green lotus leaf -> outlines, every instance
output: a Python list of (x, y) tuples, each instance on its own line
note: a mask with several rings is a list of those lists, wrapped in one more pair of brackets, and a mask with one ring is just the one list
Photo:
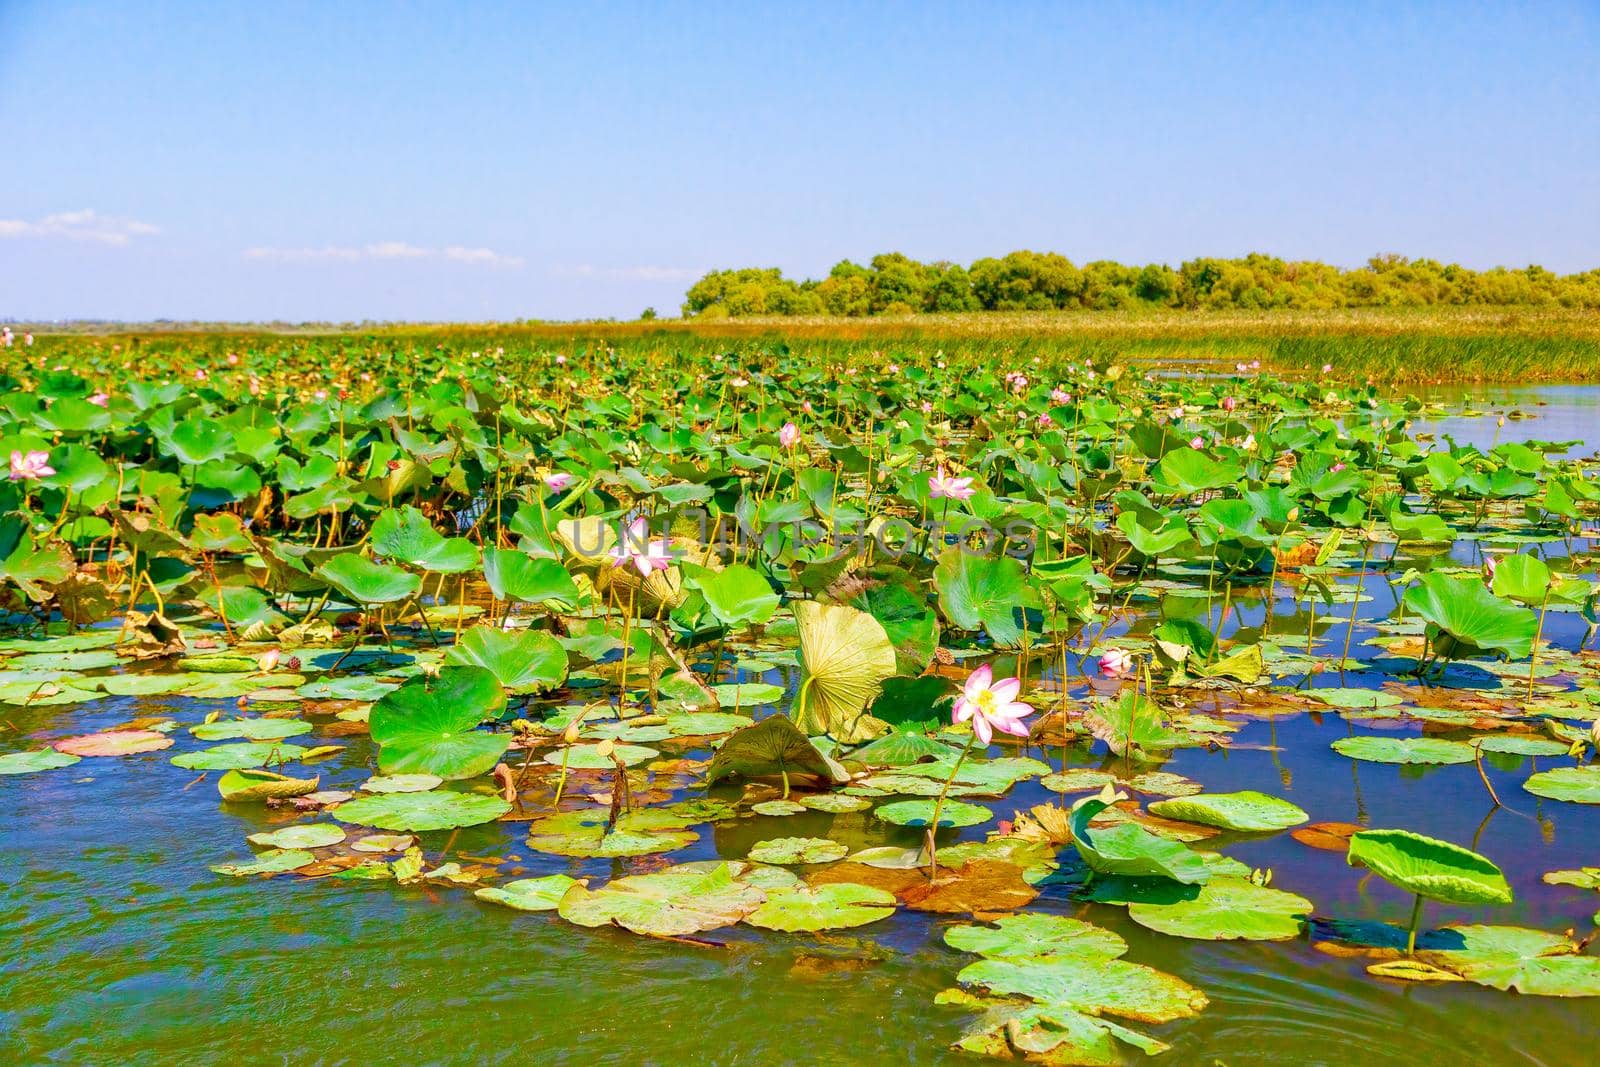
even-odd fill
[(1600, 996), (1600, 957), (1578, 954), (1579, 948), (1564, 935), (1522, 928), (1482, 925), (1446, 926), (1443, 931), (1460, 937), (1461, 948), (1420, 952), (1422, 960), (1455, 972), (1468, 980), (1500, 990), (1536, 996)]
[(1404, 703), (1399, 696), (1379, 690), (1352, 688), (1312, 688), (1300, 691), (1300, 695), (1310, 698), (1329, 706), (1342, 709), (1384, 709), (1398, 706)]
[(8, 753), (0, 756), (0, 775), (24, 774), (70, 766), (79, 762), (81, 757), (52, 749), (42, 749), (29, 751)]
[(793, 713), (796, 724), (805, 733), (828, 734), (845, 743), (866, 739), (882, 731), (866, 713), (867, 706), (876, 697), (884, 681), (896, 673), (895, 651), (882, 625), (872, 615), (846, 605), (826, 605), (811, 601), (800, 601), (794, 607), (798, 627), (802, 667), (800, 686)]
[(1312, 910), (1311, 902), (1295, 894), (1253, 884), (1246, 877), (1215, 877), (1203, 884), (1196, 898), (1167, 904), (1131, 903), (1128, 916), (1139, 924), (1168, 935), (1207, 940), (1289, 940), (1299, 936), (1305, 918)]
[(783, 697), (785, 690), (780, 686), (755, 682), (711, 686), (711, 690), (721, 708), (747, 708), (776, 703)]
[[(931, 800), (906, 800), (880, 806), (873, 812), (876, 817), (890, 823), (917, 828), (927, 828), (934, 818), (935, 801)], [(993, 813), (986, 807), (947, 799), (939, 811), (938, 826), (944, 828), (978, 825), (993, 817)]]
[(808, 810), (806, 806), (794, 801), (786, 800), (772, 800), (752, 804), (751, 811), (756, 814), (769, 817), (785, 817), (802, 813)]
[(264, 742), (241, 742), (218, 745), (173, 757), (171, 763), (175, 766), (192, 770), (246, 770), (298, 760), (307, 750), (300, 746), (283, 742)]
[(883, 736), (851, 752), (848, 759), (870, 766), (905, 768), (931, 758), (936, 759), (951, 757), (957, 754), (949, 745), (916, 730), (894, 729)]
[(314, 575), (330, 584), (342, 594), (363, 605), (384, 604), (406, 600), (416, 596), (421, 587), (421, 578), (398, 567), (373, 562), (354, 552), (336, 556), (314, 569)]
[(1588, 889), (1600, 890), (1600, 867), (1587, 867), (1580, 869), (1552, 871), (1544, 874), (1541, 880), (1548, 884), (1573, 886)]
[(422, 773), (372, 776), (362, 783), (359, 788), (365, 792), (377, 794), (421, 792), (432, 790), (442, 785), (444, 780), (438, 775)]
[(1149, 811), (1158, 816), (1236, 831), (1265, 832), (1286, 829), (1309, 821), (1308, 813), (1290, 802), (1255, 791), (1241, 791), (1233, 793), (1204, 793), (1154, 802), (1149, 805)]
[(412, 834), (369, 834), (351, 843), (351, 847), (354, 851), (373, 853), (383, 853), (404, 852), (415, 845), (416, 839)]
[(756, 570), (741, 564), (733, 564), (718, 571), (703, 569), (692, 576), (690, 584), (700, 589), (713, 616), (726, 627), (764, 624), (770, 620), (781, 602), (769, 583)]
[(1397, 737), (1364, 735), (1337, 739), (1331, 747), (1342, 755), (1363, 761), (1396, 764), (1423, 764), (1444, 765), (1474, 762), (1473, 746), (1460, 742), (1428, 737)]
[(460, 537), (446, 538), (436, 530), (422, 512), (410, 505), (397, 509), (391, 508), (381, 511), (371, 526), (370, 539), (375, 554), (437, 573), (463, 573), (479, 566), (479, 550), (471, 541)]
[(374, 703), (368, 720), (369, 732), (379, 747), (379, 770), (385, 774), (427, 773), (449, 780), (471, 778), (491, 770), (510, 745), (510, 736), (503, 733), (487, 733), (476, 729), (485, 718), (498, 713), (505, 706), (505, 696), (498, 680), (488, 669), (472, 666), (454, 666), (441, 669), (436, 677), (418, 675)]
[(553, 911), (557, 909), (563, 896), (572, 886), (582, 884), (577, 880), (563, 874), (553, 874), (543, 877), (515, 880), (499, 886), (480, 888), (474, 894), (478, 899), (507, 906), (520, 911)]
[(767, 899), (765, 890), (738, 880), (746, 865), (726, 863), (696, 863), (677, 865), (655, 873), (618, 878), (595, 890), (573, 885), (559, 902), (559, 915), (569, 922), (590, 927), (615, 924), (636, 933), (664, 937), (681, 937), (737, 923), (755, 911)]
[(500, 797), (443, 790), (362, 796), (327, 809), (329, 814), (343, 822), (389, 830), (418, 831), (452, 829), (494, 821), (511, 810), (511, 805)]
[(686, 737), (702, 737), (724, 734), (753, 725), (754, 720), (749, 716), (725, 712), (672, 712), (667, 714), (666, 726), (673, 736)]
[(1523, 788), (1532, 794), (1550, 799), (1585, 804), (1600, 804), (1600, 765), (1590, 765), (1582, 767), (1559, 768), (1533, 774), (1523, 784)]
[(995, 643), (1003, 647), (1018, 647), (1026, 643), (1027, 638), (1020, 620), (1028, 609), (1039, 610), (1043, 605), (1038, 592), (1018, 560), (1009, 556), (982, 556), (973, 554), (962, 546), (952, 546), (942, 554), (934, 573), (934, 584), (940, 608), (951, 624), (962, 630), (986, 632)]
[(1080, 1012), (1067, 1005), (1024, 1002), (1008, 999), (979, 997), (962, 990), (946, 990), (936, 998), (937, 1003), (968, 1007), (983, 1013), (967, 1027), (953, 1047), (958, 1050), (999, 1059), (1014, 1059), (1020, 1052), (1036, 1063), (1098, 1065), (1109, 1067), (1124, 1063), (1124, 1044), (1153, 1057), (1170, 1049), (1166, 1044), (1105, 1019)]
[(315, 862), (316, 858), (311, 852), (291, 849), (274, 849), (258, 854), (252, 861), (214, 865), (209, 869), (215, 873), (239, 877), (258, 875), (271, 875), (295, 870)]
[(260, 718), (254, 719), (219, 720), (191, 727), (189, 732), (199, 740), (218, 741), (239, 738), (255, 741), (279, 740), (311, 732), (313, 728), (311, 723), (296, 719), (278, 718)]
[(1194, 1017), (1208, 1004), (1205, 994), (1177, 977), (1125, 960), (1069, 956), (1025, 960), (985, 959), (967, 966), (956, 976), (963, 985), (978, 985), (996, 994), (1022, 996), (1055, 1006), (1065, 1006), (1090, 1015), (1112, 1014), (1144, 1022), (1159, 1023)]
[(806, 809), (837, 814), (847, 813), (864, 810), (872, 806), (869, 800), (859, 797), (833, 793), (831, 794), (813, 794), (800, 797), (800, 804)]
[(753, 846), (748, 857), (753, 862), (782, 865), (828, 863), (843, 859), (850, 850), (844, 845), (825, 838), (786, 837), (766, 840)]
[(337, 825), (323, 823), (290, 825), (277, 830), (252, 834), (247, 838), (252, 844), (279, 849), (314, 849), (337, 844), (346, 839), (345, 831)]
[(1074, 808), (1069, 821), (1074, 846), (1087, 866), (1097, 874), (1133, 877), (1160, 877), (1187, 884), (1197, 884), (1206, 881), (1211, 873), (1202, 857), (1179, 842), (1161, 838), (1136, 825), (1127, 823), (1090, 831), (1090, 821), (1111, 806), (1102, 796), (1080, 800)]
[(1500, 734), (1476, 737), (1467, 742), (1485, 752), (1521, 756), (1562, 756), (1567, 754), (1571, 747), (1570, 743), (1550, 738), (1521, 735)]
[(763, 903), (743, 919), (744, 923), (765, 929), (789, 932), (808, 932), (859, 927), (887, 918), (893, 914), (896, 902), (894, 895), (880, 888), (850, 883), (830, 883), (814, 887), (806, 885), (768, 889)]
[(504, 687), (514, 693), (533, 693), (559, 685), (567, 674), (567, 652), (553, 636), (537, 630), (507, 631), (491, 626), (474, 626), (466, 631), (445, 656), (446, 664), (480, 667), (490, 671)]
[(615, 767), (613, 757), (622, 761), (625, 766), (636, 766), (656, 758), (660, 754), (657, 750), (642, 746), (626, 744), (614, 744), (611, 755), (602, 755), (596, 744), (574, 744), (565, 746), (544, 754), (543, 762), (555, 766), (566, 766), (570, 769), (585, 770), (609, 770)]
[(736, 774), (745, 777), (787, 776), (793, 773), (812, 775), (829, 782), (849, 781), (849, 774), (827, 757), (786, 717), (773, 715), (756, 724), (742, 729), (729, 736), (716, 751), (707, 770), (707, 783), (712, 784), (725, 777)]
[(1352, 835), (1347, 856), (1348, 864), (1365, 866), (1401, 889), (1430, 899), (1459, 904), (1510, 904), (1513, 898), (1512, 891), (1500, 869), (1485, 857), (1456, 845), (1403, 830), (1363, 830)]
[(1158, 704), (1129, 689), (1114, 703), (1097, 702), (1086, 715), (1085, 720), (1095, 738), (1102, 740), (1115, 755), (1146, 759), (1159, 758), (1160, 754), (1176, 748), (1197, 743), (1194, 734), (1167, 726)]
[(1426, 620), (1430, 647), (1438, 654), (1447, 658), (1459, 658), (1488, 653), (1500, 653), (1513, 660), (1529, 656), (1537, 627), (1537, 616), (1533, 611), (1497, 597), (1476, 577), (1451, 577), (1438, 571), (1424, 576), (1419, 584), (1407, 590), (1402, 599), (1406, 609)]
[(944, 943), (957, 950), (981, 955), (987, 958), (1018, 961), (1070, 957), (1111, 960), (1123, 956), (1128, 946), (1119, 935), (1081, 920), (1057, 915), (1027, 913), (1001, 917), (992, 925), (971, 925), (952, 927), (944, 933)]
[(485, 580), (496, 599), (521, 602), (538, 605), (548, 603), (553, 607), (570, 609), (578, 604), (581, 595), (570, 573), (554, 559), (532, 557), (518, 550), (489, 548), (483, 554)]
[(698, 833), (680, 827), (660, 830), (636, 826), (633, 816), (624, 814), (608, 832), (610, 813), (606, 808), (563, 812), (530, 822), (527, 843), (532, 849), (557, 855), (580, 857), (609, 858), (646, 855), (674, 851), (698, 841)]

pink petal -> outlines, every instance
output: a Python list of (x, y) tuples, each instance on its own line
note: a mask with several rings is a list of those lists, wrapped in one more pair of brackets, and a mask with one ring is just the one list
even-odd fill
[(977, 709), (977, 705), (965, 699), (960, 699), (955, 704), (952, 716), (952, 722), (957, 723), (969, 721)]
[(992, 677), (992, 667), (988, 664), (984, 664), (973, 672), (964, 685), (964, 693), (969, 700), (976, 700), (980, 694), (990, 688)]
[(988, 720), (984, 715), (979, 715), (973, 719), (973, 730), (979, 741), (986, 745), (992, 741), (992, 731)]
[(994, 696), (997, 703), (1008, 703), (1014, 701), (1021, 689), (1020, 679), (1013, 677), (1001, 681), (991, 686), (990, 689)]
[(1001, 731), (1010, 735), (1027, 738), (1032, 733), (1027, 725), (1015, 719), (1002, 719), (995, 721), (994, 726)]

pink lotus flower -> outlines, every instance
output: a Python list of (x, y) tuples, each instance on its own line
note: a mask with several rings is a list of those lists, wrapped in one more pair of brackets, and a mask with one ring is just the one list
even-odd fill
[(778, 436), (780, 445), (786, 449), (793, 448), (800, 438), (800, 432), (796, 424), (791, 421), (785, 423), (780, 430)]
[(976, 490), (972, 486), (973, 479), (969, 477), (950, 477), (942, 465), (936, 474), (929, 477), (929, 487), (931, 498), (945, 498), (958, 501), (965, 501), (975, 494)]
[(275, 669), (281, 660), (281, 651), (277, 649), (271, 649), (261, 655), (257, 661), (259, 673), (269, 673)]
[(227, 354), (226, 360), (229, 366), (237, 366), (239, 363), (239, 356), (235, 353), (231, 352)]
[(556, 472), (545, 477), (544, 481), (548, 489), (552, 492), (559, 492), (565, 489), (573, 480), (573, 476), (566, 472)]
[(931, 402), (927, 401), (923, 401), (920, 406), (920, 410), (924, 415), (931, 414), (934, 410)]
[(887, 364), (886, 370), (888, 374), (893, 375), (898, 374), (901, 368), (898, 364), (890, 362), (892, 363)]
[(1498, 558), (1493, 555), (1485, 554), (1483, 557), (1483, 576), (1486, 585), (1493, 582), (1498, 564)]
[(1231, 413), (1237, 408), (1237, 401), (1234, 397), (1230, 396), (1224, 398), (1221, 403), (1223, 410)]
[(1331, 373), (1333, 368), (1331, 363), (1326, 363), (1322, 365), (1322, 373), (1325, 374)]
[(635, 519), (625, 532), (620, 542), (612, 553), (614, 568), (632, 564), (644, 578), (656, 570), (668, 570), (673, 562), (667, 542), (663, 539), (649, 540), (649, 529), (647, 520), (642, 516)]
[(98, 392), (88, 397), (87, 402), (104, 408), (108, 406), (109, 400), (109, 395), (103, 392)]
[(985, 745), (989, 744), (995, 730), (1026, 739), (1031, 730), (1021, 721), (1036, 710), (1029, 704), (1016, 699), (1021, 689), (1021, 679), (1009, 678), (995, 683), (990, 665), (985, 664), (972, 673), (964, 685), (963, 693), (954, 706), (952, 717), (954, 723), (971, 721), (974, 734)]
[(1257, 442), (1252, 433), (1250, 434), (1241, 442), (1241, 448), (1247, 451), (1253, 451), (1257, 446)]
[(564, 354), (557, 354), (555, 358), (556, 364), (561, 365), (565, 364), (568, 360)]
[(10, 457), (10, 465), (9, 480), (16, 481), (34, 479), (50, 476), (56, 473), (55, 469), (48, 464), (49, 454), (44, 451), (30, 451), (25, 454), (20, 451), (12, 451)]
[(1042, 428), (1051, 426), (1054, 423), (1052, 417), (1047, 413), (1041, 413), (1037, 419), (1038, 425)]
[(808, 400), (802, 403), (801, 407), (802, 411), (809, 415), (814, 413), (814, 409), (812, 403)]
[(205, 381), (208, 377), (208, 373), (202, 368), (197, 368), (194, 372), (193, 378), (197, 381)]
[(1052, 390), (1050, 397), (1051, 401), (1056, 404), (1065, 404), (1071, 402), (1071, 395), (1059, 386)]
[(1337, 462), (1329, 468), (1330, 473), (1338, 473), (1345, 469), (1346, 465), (1342, 462)]
[(1190, 440), (1189, 445), (1192, 449), (1199, 450), (1204, 448), (1204, 442), (1201, 436), (1197, 435)]
[(32, 346), (34, 342), (34, 336), (30, 333), (24, 333), (24, 342), (25, 346)]
[(1113, 648), (1108, 650), (1101, 656), (1098, 662), (1098, 668), (1101, 675), (1108, 678), (1121, 678), (1131, 673), (1133, 666), (1133, 656), (1125, 650)]

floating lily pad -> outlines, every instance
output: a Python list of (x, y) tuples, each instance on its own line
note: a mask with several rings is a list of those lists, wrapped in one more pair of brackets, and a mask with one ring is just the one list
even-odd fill
[(297, 760), (309, 750), (286, 742), (258, 742), (239, 742), (219, 745), (173, 757), (171, 763), (175, 766), (192, 770), (221, 770), (250, 769)]
[(435, 774), (411, 774), (382, 775), (370, 777), (359, 786), (363, 791), (376, 794), (422, 792), (434, 789), (443, 784), (443, 779)]
[(834, 862), (848, 856), (849, 849), (844, 845), (826, 838), (786, 837), (760, 842), (750, 850), (749, 859), (755, 862), (773, 864), (808, 864)]
[(70, 766), (79, 762), (81, 757), (76, 755), (51, 749), (0, 754), (0, 775), (24, 774)]
[(200, 741), (219, 741), (239, 738), (254, 741), (264, 741), (279, 740), (312, 732), (312, 724), (298, 719), (278, 718), (261, 718), (257, 719), (222, 720), (191, 727), (189, 732)]
[(1523, 788), (1531, 794), (1555, 800), (1586, 804), (1600, 804), (1600, 764), (1591, 766), (1562, 768), (1535, 773), (1523, 783)]
[(494, 675), (480, 666), (457, 666), (441, 669), (436, 677), (417, 676), (375, 703), (368, 721), (372, 738), (379, 746), (379, 769), (385, 774), (428, 773), (447, 779), (468, 779), (489, 771), (510, 746), (509, 734), (480, 731), (477, 727), (488, 716), (498, 713), (505, 705), (504, 692)]
[(1485, 752), (1523, 756), (1565, 756), (1570, 748), (1569, 743), (1547, 738), (1524, 735), (1509, 735), (1501, 734), (1474, 738), (1470, 743)]
[(259, 854), (252, 861), (215, 865), (210, 868), (214, 873), (240, 877), (256, 875), (270, 875), (295, 870), (309, 865), (317, 859), (311, 852), (293, 849), (273, 849)]
[(837, 814), (846, 813), (864, 810), (871, 806), (871, 802), (863, 798), (834, 793), (832, 794), (810, 794), (799, 797), (801, 804), (808, 809)]
[(1472, 762), (1475, 757), (1472, 747), (1461, 742), (1425, 737), (1397, 737), (1357, 736), (1337, 739), (1331, 747), (1342, 755), (1363, 761), (1394, 764), (1425, 764), (1446, 765)]
[(991, 926), (966, 925), (951, 928), (944, 933), (945, 943), (955, 949), (995, 959), (1020, 960), (1040, 960), (1063, 956), (1111, 959), (1119, 957), (1127, 951), (1126, 942), (1117, 934), (1083, 921), (1063, 916), (1031, 913), (1002, 917)]
[(345, 831), (337, 825), (323, 823), (293, 825), (276, 830), (249, 835), (248, 839), (252, 844), (279, 849), (311, 849), (325, 847), (342, 842), (346, 836)]
[(646, 855), (674, 851), (694, 843), (699, 837), (694, 831), (682, 828), (671, 828), (658, 831), (634, 826), (623, 817), (608, 833), (609, 810), (592, 810), (564, 812), (536, 820), (529, 824), (528, 846), (540, 851), (563, 856), (604, 858)]
[(1154, 802), (1149, 805), (1149, 812), (1159, 816), (1237, 831), (1264, 832), (1286, 829), (1306, 822), (1310, 819), (1306, 812), (1290, 802), (1255, 791), (1243, 791), (1234, 793), (1206, 793)]
[(494, 821), (511, 810), (511, 805), (500, 797), (440, 790), (430, 792), (387, 794), (359, 797), (328, 809), (328, 813), (343, 822), (392, 830), (419, 831), (451, 829)]
[[(570, 769), (579, 770), (611, 770), (616, 766), (611, 756), (602, 754), (597, 746), (592, 744), (575, 744), (556, 749), (543, 755), (543, 762), (558, 767), (564, 764)], [(622, 760), (625, 766), (636, 766), (647, 762), (661, 755), (657, 750), (641, 746), (625, 744), (615, 744), (612, 750), (613, 755)]]
[(772, 817), (784, 817), (799, 814), (804, 812), (808, 809), (803, 805), (794, 801), (784, 800), (772, 800), (753, 804), (751, 810), (756, 814)]
[(1129, 907), (1129, 916), (1141, 925), (1168, 935), (1207, 940), (1288, 940), (1299, 936), (1304, 919), (1312, 910), (1311, 902), (1295, 894), (1253, 884), (1247, 879), (1229, 877), (1211, 879), (1203, 885), (1195, 898), (1170, 904), (1133, 903)]
[(578, 880), (563, 874), (553, 874), (548, 876), (511, 881), (500, 886), (480, 888), (474, 894), (478, 899), (507, 906), (520, 911), (553, 911), (557, 909), (563, 897), (572, 886), (583, 884)]
[(883, 889), (850, 883), (831, 883), (818, 886), (801, 885), (767, 890), (765, 901), (745, 918), (743, 922), (765, 929), (792, 932), (853, 928), (881, 920), (894, 914), (895, 896)]
[(382, 853), (403, 852), (415, 844), (416, 838), (409, 834), (390, 835), (380, 834), (369, 834), (352, 843), (351, 848), (359, 852)]
[(692, 863), (670, 867), (657, 873), (619, 878), (593, 890), (580, 886), (570, 887), (559, 903), (560, 917), (578, 925), (593, 927), (615, 924), (636, 933), (663, 937), (684, 936), (734, 924), (750, 915), (766, 900), (766, 891), (737, 879), (745, 867), (728, 863)]
[[(933, 820), (935, 801), (918, 799), (896, 802), (881, 806), (873, 814), (878, 818), (894, 824), (920, 828), (928, 827)], [(992, 817), (992, 812), (986, 807), (947, 799), (939, 812), (938, 824), (942, 828), (959, 827), (977, 825), (987, 821)]]
[(54, 742), (52, 748), (59, 752), (82, 757), (116, 757), (161, 750), (173, 746), (173, 739), (162, 733), (146, 730), (124, 730), (120, 731), (109, 731), (66, 738)]

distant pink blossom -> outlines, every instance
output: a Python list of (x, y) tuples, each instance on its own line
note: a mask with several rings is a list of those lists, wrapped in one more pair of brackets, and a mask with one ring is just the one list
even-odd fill
[(1132, 672), (1133, 666), (1133, 656), (1125, 650), (1113, 648), (1108, 650), (1099, 658), (1098, 669), (1101, 675), (1108, 678), (1121, 678)]
[(780, 445), (786, 449), (793, 448), (800, 438), (800, 431), (794, 422), (790, 421), (784, 424), (780, 430), (778, 436)]
[(650, 540), (648, 522), (642, 515), (632, 522), (612, 554), (614, 568), (632, 564), (644, 578), (656, 570), (668, 570), (672, 564), (672, 558), (667, 542), (663, 539)]
[(1071, 402), (1071, 395), (1058, 385), (1052, 391), (1050, 395), (1051, 401), (1056, 404), (1065, 404)]
[(1204, 448), (1204, 441), (1202, 437), (1197, 435), (1189, 441), (1189, 446), (1192, 449), (1199, 450)]
[(959, 501), (968, 500), (976, 491), (972, 485), (973, 479), (969, 477), (950, 477), (942, 465), (936, 474), (929, 477), (930, 494), (934, 499), (943, 498)]
[(1231, 413), (1237, 408), (1237, 401), (1234, 397), (1228, 396), (1223, 399), (1221, 403), (1223, 410)]
[(565, 489), (573, 480), (573, 475), (566, 472), (555, 472), (545, 477), (544, 481), (548, 489), (553, 492), (559, 492)]
[(87, 402), (104, 408), (108, 406), (109, 400), (108, 394), (101, 392), (97, 392), (87, 398)]
[(12, 451), (10, 455), (10, 465), (9, 480), (16, 481), (34, 479), (50, 476), (56, 473), (55, 469), (48, 464), (49, 454), (44, 451), (30, 451), (26, 453), (19, 451)]

